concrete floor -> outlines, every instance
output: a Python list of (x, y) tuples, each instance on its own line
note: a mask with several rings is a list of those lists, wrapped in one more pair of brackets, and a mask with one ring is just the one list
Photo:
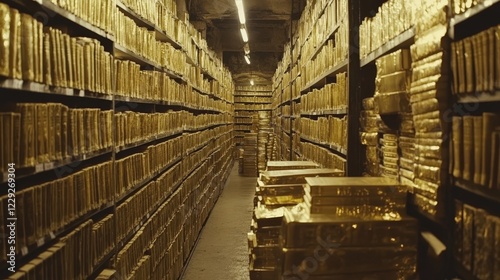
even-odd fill
[(253, 208), (253, 199), (255, 192), (256, 178), (252, 177), (241, 177), (238, 173), (238, 166), (235, 164), (229, 177), (223, 192), (215, 206), (202, 232), (197, 246), (185, 272), (183, 280), (198, 280), (202, 279), (211, 280), (249, 280), (248, 267), (248, 260), (247, 233), (249, 232)]

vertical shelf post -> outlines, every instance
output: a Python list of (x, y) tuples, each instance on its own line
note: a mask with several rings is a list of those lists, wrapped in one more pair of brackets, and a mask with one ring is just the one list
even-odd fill
[(349, 48), (348, 53), (348, 65), (347, 69), (348, 85), (348, 113), (347, 118), (348, 124), (347, 139), (348, 143), (347, 156), (347, 165), (346, 176), (359, 176), (362, 174), (363, 166), (363, 160), (361, 142), (359, 141), (360, 121), (359, 119), (360, 115), (363, 96), (360, 87), (361, 76), (360, 73), (360, 59), (359, 38), (360, 16), (360, 0), (348, 0), (348, 44)]

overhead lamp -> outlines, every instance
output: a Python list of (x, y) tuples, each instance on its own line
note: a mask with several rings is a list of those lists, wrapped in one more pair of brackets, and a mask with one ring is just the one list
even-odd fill
[(245, 43), (248, 42), (248, 35), (246, 30), (245, 27), (241, 27), (243, 28), (240, 28), (240, 33), (241, 31), (242, 38)]
[(254, 86), (254, 82), (252, 78), (250, 81), (250, 83), (253, 87)]
[(250, 59), (248, 55), (245, 55), (244, 57), (247, 64), (250, 64)]
[(250, 50), (248, 44), (245, 44), (244, 46), (244, 50), (245, 54), (248, 54), (246, 55), (250, 54)]
[(245, 12), (244, 14), (243, 0), (235, 0), (236, 5), (237, 7), (239, 19), (241, 24), (245, 24), (246, 23)]

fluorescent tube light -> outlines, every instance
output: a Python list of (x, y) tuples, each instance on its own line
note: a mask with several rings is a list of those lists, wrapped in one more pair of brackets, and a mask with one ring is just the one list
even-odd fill
[(244, 57), (247, 64), (250, 64), (250, 60), (248, 55), (245, 55)]
[(238, 12), (239, 19), (241, 24), (245, 24), (246, 22), (245, 14), (244, 12), (243, 1), (241, 0), (235, 0)]
[(251, 81), (250, 79), (250, 83), (253, 87), (254, 83), (253, 78)]
[(242, 38), (245, 43), (248, 42), (248, 35), (246, 30), (243, 26), (240, 30), (242, 37)]

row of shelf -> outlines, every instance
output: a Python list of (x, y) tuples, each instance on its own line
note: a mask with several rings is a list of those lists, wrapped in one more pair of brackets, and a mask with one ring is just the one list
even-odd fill
[[(171, 78), (184, 83), (188, 84), (196, 90), (216, 98), (223, 99), (219, 97), (208, 93), (203, 90), (192, 84), (188, 82), (184, 76), (180, 73), (176, 73), (176, 72), (169, 69), (161, 66), (137, 54), (130, 50), (125, 47), (115, 43), (113, 49), (114, 47), (114, 53), (117, 58), (130, 60), (135, 62), (149, 70), (154, 70), (162, 72), (167, 74)], [(200, 67), (201, 73), (207, 77), (211, 80), (217, 80), (207, 69)], [(189, 55), (186, 54), (187, 62), (194, 66), (198, 66)]]
[(482, 186), (462, 179), (454, 178), (453, 181), (453, 185), (455, 189), (459, 189), (473, 195), (478, 196), (483, 199), (487, 200), (500, 206), (500, 190), (491, 189), (486, 186)]
[[(196, 132), (223, 125), (229, 125), (225, 123), (213, 124), (202, 128), (187, 130), (182, 130), (156, 135), (150, 138), (138, 141), (134, 143), (125, 145), (126, 146), (104, 149), (99, 151), (76, 156), (60, 161), (51, 162), (39, 164), (31, 167), (16, 168), (16, 179), (18, 180), (48, 171), (61, 170), (66, 166), (75, 165), (79, 163), (112, 153), (113, 151), (117, 154), (137, 147), (147, 145), (159, 140), (180, 136), (185, 132)], [(6, 183), (8, 180), (8, 172), (2, 172), (2, 183)]]
[[(304, 45), (309, 39), (309, 38), (311, 35), (314, 28), (314, 25), (311, 25), (310, 30), (308, 30), (307, 34), (304, 38), (304, 40), (300, 46), (300, 50), (302, 50), (302, 49)], [(324, 13), (327, 7), (331, 4), (332, 0), (328, 0), (322, 8), (318, 15), (317, 21), (318, 20), (319, 20)], [(301, 53), (301, 51), (299, 52)]]
[[(131, 60), (143, 66), (162, 71), (173, 78), (183, 80), (182, 75), (161, 67), (153, 62), (148, 60), (120, 45), (115, 42), (115, 36), (109, 32), (98, 27), (65, 10), (49, 0), (31, 0), (27, 1), (15, 0), (7, 0), (16, 6), (20, 6), (28, 11), (32, 11), (35, 15), (40, 15), (43, 17), (60, 17), (67, 21), (68, 24), (74, 26), (75, 29), (80, 28), (95, 35), (97, 37), (113, 43), (113, 50), (116, 57)], [(190, 57), (184, 46), (183, 46), (168, 34), (153, 23), (144, 18), (129, 8), (119, 0), (115, 1), (116, 7), (128, 17), (132, 19), (139, 26), (155, 32), (155, 36), (157, 40), (171, 44), (174, 48), (179, 49), (186, 55), (186, 62), (195, 66), (199, 66), (192, 57)], [(205, 48), (201, 47), (191, 35), (189, 36), (198, 49), (207, 53), (212, 60), (214, 59), (209, 51), (205, 51)], [(217, 79), (207, 70), (200, 66), (202, 73), (210, 79)], [(35, 6), (30, 3), (36, 4)]]
[[(201, 161), (196, 165), (180, 180), (172, 187), (168, 194), (157, 203), (150, 212), (146, 213), (140, 221), (122, 240), (118, 242), (115, 248), (99, 262), (100, 264), (96, 266), (96, 269), (94, 273), (99, 273), (101, 269), (98, 269), (111, 260), (112, 257), (131, 240), (146, 223), (149, 219), (161, 206), (163, 204), (176, 192), (181, 185), (189, 176), (193, 172), (203, 164), (206, 160), (203, 161)], [(160, 175), (169, 169), (181, 160), (175, 160), (177, 161), (169, 165), (169, 167), (161, 171), (156, 177)]]
[[(182, 156), (175, 159), (164, 167), (140, 182), (120, 196), (113, 202), (109, 202), (91, 211), (76, 219), (67, 225), (58, 230), (47, 233), (45, 237), (39, 239), (33, 244), (21, 248), (21, 254), (18, 259), (38, 252), (42, 249), (55, 242), (61, 237), (67, 234), (76, 228), (82, 223), (99, 215), (110, 210), (113, 206), (121, 203), (127, 199), (132, 194), (177, 164), (181, 162)], [(145, 214), (140, 223), (119, 242), (117, 243), (117, 247), (120, 248), (124, 246), (138, 231), (151, 215), (155, 213), (159, 208), (182, 183), (186, 178), (204, 162), (207, 160), (205, 159), (193, 167), (172, 189), (167, 196), (158, 203), (151, 212)], [(113, 250), (98, 263), (100, 263), (97, 267), (101, 266), (107, 262), (113, 256), (116, 251)], [(210, 139), (189, 152), (192, 153), (198, 151), (215, 139)], [(206, 157), (208, 158), (221, 148), (216, 148)]]
[(300, 135), (300, 138), (306, 141), (311, 143), (333, 151), (345, 157), (346, 155), (347, 157), (347, 150), (337, 145), (330, 144), (315, 140), (303, 135)]
[(116, 6), (128, 17), (134, 20), (138, 26), (147, 28), (149, 30), (154, 30), (156, 34), (156, 39), (161, 41), (170, 43), (174, 48), (178, 49), (182, 49), (181, 44), (177, 42), (167, 34), (161, 30), (153, 23), (149, 21), (127, 7), (124, 3), (119, 0), (116, 0)]
[(347, 107), (343, 108), (327, 110), (311, 111), (309, 111), (301, 112), (301, 116), (317, 116), (336, 115), (346, 115), (348, 112)]
[[(45, 163), (41, 163), (34, 166), (28, 167), (16, 168), (16, 180), (42, 173), (48, 171), (56, 171), (60, 169), (64, 169), (65, 166), (74, 165), (81, 162), (86, 161), (112, 153), (113, 149), (111, 147), (106, 149), (102, 149), (96, 152), (86, 153), (82, 155), (74, 156), (64, 160)], [(3, 171), (2, 176), (2, 183), (6, 183), (8, 180), (8, 173)]]
[[(26, 6), (32, 6), (27, 2), (37, 3), (43, 8), (43, 12), (49, 14), (47, 15), (52, 17), (56, 15), (61, 17), (70, 22), (74, 25), (79, 26), (95, 34), (104, 39), (112, 41), (115, 39), (114, 35), (100, 28), (95, 26), (67, 11), (53, 3), (49, 0), (32, 0), (30, 1), (22, 1), (22, 4)], [(15, 2), (19, 3), (19, 1), (15, 0)]]
[(235, 109), (235, 111), (272, 111), (272, 109), (270, 108), (265, 108), (261, 109)]
[(328, 77), (333, 76), (341, 72), (343, 72), (347, 70), (348, 63), (348, 59), (346, 59), (341, 62), (333, 67), (330, 68), (326, 70), (321, 74), (317, 77), (308, 83), (301, 89), (301, 93), (304, 93), (308, 91), (312, 88), (317, 86), (321, 84), (327, 76)]
[(339, 23), (329, 32), (317, 46), (310, 57), (305, 61), (312, 61), (321, 50), (326, 43), (335, 33), (340, 27), (343, 23), (341, 23), (343, 22)]
[(466, 12), (461, 14), (456, 15), (450, 19), (449, 31), (450, 35), (451, 38), (455, 38), (454, 37), (456, 26), (466, 22), (470, 19), (481, 14), (494, 5), (500, 5), (500, 0), (487, 0), (483, 1), (480, 1), (480, 3), (476, 3), (473, 7), (468, 8)]
[(236, 94), (236, 93), (232, 95), (235, 97), (267, 97), (272, 98), (272, 95), (266, 94), (238, 94)]
[(408, 47), (414, 43), (415, 29), (412, 27), (397, 36), (391, 40), (390, 40), (377, 49), (368, 54), (366, 57), (360, 60), (360, 66), (363, 67), (371, 63), (375, 62), (375, 60), (383, 56), (396, 50), (401, 48)]
[[(206, 223), (211, 215), (212, 211), (214, 207), (213, 207), (209, 210), (208, 214), (201, 227), (201, 231), (199, 232), (197, 237), (191, 249), (185, 262), (186, 263), (188, 264), (193, 256), (198, 243), (202, 234), (202, 232), (201, 232), (205, 227)], [(222, 170), (217, 173), (216, 176), (218, 175), (220, 176), (223, 172), (222, 177), (221, 184), (225, 184), (229, 176), (231, 171), (231, 167), (234, 163), (230, 163), (227, 168), (227, 170)], [(179, 279), (183, 279), (188, 266), (186, 264), (183, 268), (182, 272), (180, 274)], [(216, 201), (214, 202), (214, 206), (217, 203), (218, 199), (221, 196), (217, 196)]]
[[(407, 48), (414, 43), (415, 31), (414, 26), (400, 34), (360, 60), (361, 68), (373, 62), (377, 59), (398, 49)], [(480, 15), (483, 12), (494, 5), (500, 6), (500, 0), (489, 0), (468, 9), (465, 13), (454, 16), (450, 21), (450, 37), (454, 37), (453, 33), (456, 26), (457, 25), (465, 22), (472, 17)], [(487, 92), (464, 94), (457, 95), (456, 99), (458, 103), (467, 103), (490, 102), (500, 102), (500, 90), (498, 89), (492, 92)]]
[[(414, 43), (415, 37), (415, 29), (412, 27), (397, 36), (369, 54), (360, 60), (360, 66), (362, 67), (375, 62), (375, 60), (395, 50), (407, 47)], [(488, 0), (469, 9), (464, 14), (455, 15), (450, 21), (450, 30), (454, 30), (455, 26), (465, 22), (472, 17), (480, 15), (483, 12), (494, 5), (500, 5), (500, 0)], [(462, 95), (457, 97), (459, 103), (488, 102), (500, 102), (500, 91), (496, 90), (495, 92), (487, 92), (478, 94)], [(301, 93), (307, 91), (311, 88), (317, 86), (326, 77), (333, 75), (346, 69), (348, 62), (347, 60), (340, 63), (334, 67), (326, 71), (313, 80), (307, 83), (305, 87), (301, 89)], [(312, 55), (313, 58), (317, 53), (317, 52), (328, 39), (328, 35), (325, 38)], [(340, 24), (333, 29), (332, 34), (333, 34)], [(281, 105), (285, 104), (289, 101), (287, 100), (279, 104)], [(311, 34), (309, 33), (306, 39)]]
[[(197, 106), (187, 105), (180, 102), (163, 101), (159, 101), (147, 99), (105, 94), (70, 88), (57, 87), (30, 81), (25, 81), (17, 79), (4, 78), (0, 80), (0, 89), (5, 90), (9, 90), (20, 91), (37, 94), (43, 94), (59, 96), (79, 97), (80, 98), (97, 99), (112, 102), (114, 97), (115, 101), (148, 104), (162, 106), (175, 106), (182, 107), (189, 110), (205, 111), (225, 113), (221, 111), (217, 111), (212, 108), (206, 108)], [(197, 88), (197, 91), (215, 98), (216, 97), (212, 94), (207, 93)]]

